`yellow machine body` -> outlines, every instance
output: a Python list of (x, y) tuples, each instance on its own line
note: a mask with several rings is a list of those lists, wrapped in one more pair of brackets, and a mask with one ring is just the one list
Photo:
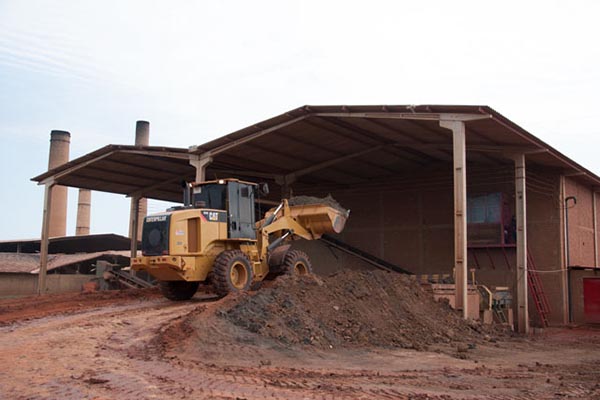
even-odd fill
[[(217, 256), (226, 250), (240, 250), (247, 256), (252, 265), (254, 282), (263, 280), (269, 272), (270, 247), (274, 248), (285, 239), (302, 238), (309, 240), (318, 239), (325, 233), (339, 233), (343, 228), (348, 215), (327, 205), (308, 205), (289, 206), (285, 199), (278, 208), (268, 211), (263, 220), (257, 222), (254, 232), (256, 238), (228, 238), (228, 211), (220, 209), (190, 208), (179, 209), (149, 216), (144, 220), (143, 245), (145, 254), (132, 260), (132, 269), (136, 271), (145, 271), (160, 281), (177, 281), (200, 282), (205, 281), (212, 270)], [(149, 254), (153, 244), (157, 244), (158, 254)], [(159, 233), (150, 231), (152, 226), (159, 226), (164, 230), (156, 229)]]
[(146, 218), (152, 218), (168, 216), (170, 220), (168, 235), (168, 250), (165, 254), (137, 257), (133, 259), (131, 267), (137, 271), (146, 271), (160, 281), (175, 281), (179, 280), (192, 281), (204, 281), (211, 271), (216, 257), (225, 250), (238, 249), (248, 255), (253, 263), (256, 277), (264, 278), (267, 272), (262, 270), (255, 239), (227, 239), (227, 219), (218, 218), (226, 212), (222, 210), (200, 209), (188, 209), (157, 214)]

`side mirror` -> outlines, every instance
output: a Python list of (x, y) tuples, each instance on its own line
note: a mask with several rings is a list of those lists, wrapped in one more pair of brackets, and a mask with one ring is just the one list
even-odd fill
[(266, 183), (259, 183), (258, 187), (259, 193), (262, 196), (266, 196), (270, 193), (268, 184)]

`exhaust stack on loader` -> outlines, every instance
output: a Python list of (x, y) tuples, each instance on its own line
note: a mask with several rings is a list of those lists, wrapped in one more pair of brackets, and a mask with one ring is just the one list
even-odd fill
[(310, 258), (303, 252), (291, 249), (287, 241), (300, 238), (308, 240), (318, 239), (325, 233), (340, 233), (343, 229), (349, 214), (325, 204), (291, 205), (284, 199), (278, 207), (269, 211), (261, 221), (255, 221), (256, 211), (256, 196), (259, 190), (259, 185), (234, 179), (226, 179), (185, 185), (183, 206), (171, 208), (165, 212), (148, 216), (144, 220), (142, 235), (142, 256), (132, 259), (132, 269), (145, 271), (159, 280), (162, 293), (171, 300), (186, 300), (193, 296), (201, 283), (210, 281), (219, 295), (248, 290), (253, 283), (260, 282), (269, 275), (286, 274), (308, 274), (312, 272)]

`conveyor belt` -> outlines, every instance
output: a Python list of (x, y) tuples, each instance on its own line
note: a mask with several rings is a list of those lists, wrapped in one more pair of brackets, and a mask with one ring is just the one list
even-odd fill
[(133, 289), (146, 288), (153, 287), (153, 284), (144, 280), (131, 275), (129, 271), (117, 270), (113, 270), (109, 272), (114, 276), (117, 281), (126, 286)]
[(388, 262), (373, 255), (332, 237), (328, 235), (321, 235), (323, 236), (319, 239), (330, 246), (338, 249), (346, 253), (356, 257), (378, 268), (405, 274), (412, 274), (412, 273), (398, 266)]

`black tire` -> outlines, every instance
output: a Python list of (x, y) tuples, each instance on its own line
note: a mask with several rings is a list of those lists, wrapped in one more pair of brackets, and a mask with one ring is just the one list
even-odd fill
[(285, 275), (292, 275), (303, 276), (312, 274), (312, 265), (310, 259), (307, 254), (299, 250), (293, 250), (288, 252), (285, 256), (282, 264), (280, 267), (280, 272)]
[(221, 296), (225, 296), (230, 293), (245, 291), (249, 290), (252, 284), (253, 278), (253, 269), (250, 260), (246, 254), (239, 250), (226, 250), (217, 256), (213, 269), (213, 283), (216, 293)]
[(197, 291), (200, 282), (176, 281), (161, 281), (159, 285), (160, 290), (164, 297), (170, 300), (177, 301), (183, 301), (188, 300), (193, 297)]

